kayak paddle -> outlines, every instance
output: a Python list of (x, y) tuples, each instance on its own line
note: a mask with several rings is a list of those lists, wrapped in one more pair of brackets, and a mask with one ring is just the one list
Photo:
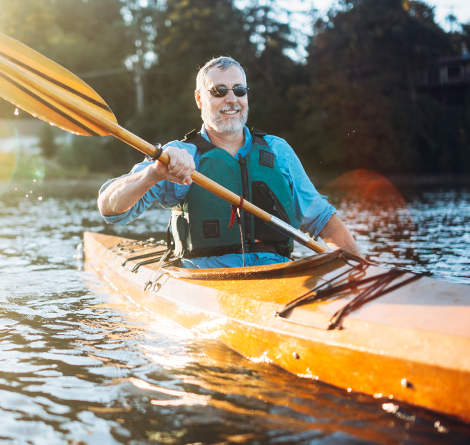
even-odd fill
[[(88, 85), (66, 69), (12, 38), (0, 33), (0, 96), (36, 117), (72, 133), (85, 136), (101, 136), (112, 135), (154, 159), (169, 164), (169, 155), (118, 125), (116, 118), (102, 98)], [(247, 201), (243, 200), (237, 195), (196, 171), (191, 176), (194, 182), (233, 205), (242, 209), (312, 250), (321, 253), (329, 249), (311, 239), (309, 235), (304, 233)]]

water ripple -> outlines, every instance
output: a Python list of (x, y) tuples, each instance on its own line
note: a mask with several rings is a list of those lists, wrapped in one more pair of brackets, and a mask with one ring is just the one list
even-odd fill
[[(0, 234), (0, 442), (19, 444), (107, 444), (268, 443), (277, 444), (388, 443), (465, 444), (470, 442), (470, 430), (468, 426), (432, 413), (383, 400), (345, 392), (310, 380), (298, 378), (274, 366), (248, 361), (219, 343), (195, 338), (192, 334), (136, 306), (106, 286), (94, 273), (78, 269), (73, 255), (84, 230), (144, 237), (166, 230), (168, 211), (153, 209), (131, 227), (107, 227), (96, 210), (94, 195), (79, 196), (74, 190), (65, 197), (44, 195), (42, 202), (4, 195), (0, 207), (2, 222)], [(406, 206), (387, 211), (360, 201), (344, 202), (332, 196), (340, 215), (352, 230), (366, 256), (379, 264), (432, 272), (437, 278), (469, 283), (470, 189), (437, 189), (433, 191), (410, 191), (406, 196)], [(309, 254), (297, 247), (297, 255)]]

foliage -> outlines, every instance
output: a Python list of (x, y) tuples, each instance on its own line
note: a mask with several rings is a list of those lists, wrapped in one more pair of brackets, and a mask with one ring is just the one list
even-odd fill
[[(119, 0), (24, 0), (18, 1), (0, 0), (0, 32), (9, 35), (62, 65), (79, 76), (94, 71), (95, 77), (85, 79), (107, 102), (120, 120), (132, 117), (134, 101), (132, 76), (127, 73), (104, 77), (96, 75), (103, 70), (122, 67), (125, 58), (133, 51), (134, 45), (129, 40), (128, 31), (120, 12), (122, 5)], [(0, 117), (12, 114), (11, 106), (4, 101), (0, 101)]]
[[(314, 32), (309, 41), (305, 63), (297, 62), (287, 56), (297, 45), (292, 29), (283, 17), (289, 17), (276, 0), (247, 0), (240, 9), (233, 0), (39, 0), (0, 0), (0, 30), (27, 44), (78, 74), (93, 72), (94, 76), (85, 79), (107, 102), (125, 127), (152, 143), (181, 139), (190, 130), (200, 127), (201, 121), (194, 100), (195, 79), (198, 68), (214, 56), (231, 55), (244, 66), (250, 91), (250, 125), (287, 139), (298, 153), (307, 169), (314, 171), (343, 171), (358, 168), (387, 172), (458, 173), (470, 170), (470, 96), (464, 108), (448, 106), (437, 100), (423, 84), (427, 72), (430, 84), (437, 83), (439, 57), (458, 55), (464, 43), (470, 49), (470, 24), (453, 27), (453, 32), (445, 32), (435, 23), (433, 9), (420, 0), (343, 0), (324, 17), (317, 17), (314, 23)], [(112, 170), (121, 172), (129, 170), (134, 163), (142, 160), (143, 155), (115, 139), (74, 138), (73, 146), (59, 148), (58, 158), (65, 165), (74, 165), (88, 171)], [(101, 76), (100, 72), (125, 65), (135, 70), (144, 70), (145, 114), (136, 113), (136, 92), (132, 73)], [(0, 117), (11, 114), (12, 110), (6, 102), (0, 100)]]
[[(198, 68), (215, 56), (230, 55), (240, 62), (244, 67), (254, 100), (250, 100), (250, 124), (270, 132), (278, 131), (286, 126), (289, 107), (283, 98), (287, 89), (292, 82), (298, 67), (293, 61), (284, 55), (283, 51), (295, 45), (289, 38), (289, 25), (277, 22), (264, 2), (253, 2), (244, 10), (236, 9), (233, 0), (167, 0), (163, 6), (148, 8), (140, 8), (132, 1), (129, 7), (140, 23), (145, 23), (155, 51), (158, 56), (158, 63), (147, 73), (147, 125), (141, 122), (134, 124), (144, 130), (143, 137), (155, 142), (157, 138), (161, 142), (181, 138), (193, 128), (200, 128), (201, 122), (194, 100), (195, 80)], [(148, 23), (153, 23), (153, 30), (148, 29)]]
[[(432, 10), (422, 2), (395, 0), (344, 0), (342, 10), (331, 11), (326, 19), (317, 20), (316, 33), (308, 49), (309, 53), (306, 68), (310, 82), (290, 91), (299, 105), (299, 112), (296, 119), (299, 148), (304, 154), (309, 153), (326, 168), (370, 168), (382, 171), (397, 171), (428, 170), (426, 164), (431, 147), (432, 129), (439, 127), (446, 112), (440, 104), (418, 89), (425, 70), (436, 71), (437, 58), (450, 52), (450, 46), (445, 34), (435, 23)], [(455, 142), (443, 137), (436, 141), (440, 146)], [(434, 164), (441, 161), (434, 158)]]
[(64, 144), (59, 149), (58, 156), (58, 160), (61, 166), (69, 170), (76, 169), (83, 173), (92, 172), (101, 172), (110, 170), (110, 164), (109, 159), (113, 159), (107, 153), (101, 138), (94, 137), (74, 136), (70, 145)]

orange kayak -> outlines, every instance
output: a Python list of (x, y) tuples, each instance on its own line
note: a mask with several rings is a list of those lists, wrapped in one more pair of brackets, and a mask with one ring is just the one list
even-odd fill
[(155, 241), (135, 241), (119, 237), (86, 232), (84, 236), (85, 260), (120, 292), (147, 309), (203, 336), (219, 340), (249, 359), (276, 364), (299, 376), (322, 381), (352, 392), (366, 393), (380, 399), (402, 401), (453, 416), (470, 423), (470, 286), (445, 282), (401, 270), (389, 270), (375, 266), (341, 250), (316, 255), (288, 263), (254, 267), (222, 269), (187, 269), (176, 267), (177, 262), (164, 259), (165, 246)]

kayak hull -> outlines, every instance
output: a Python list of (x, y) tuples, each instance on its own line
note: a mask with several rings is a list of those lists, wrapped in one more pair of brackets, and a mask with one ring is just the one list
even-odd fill
[(463, 285), (443, 282), (426, 277), (415, 278), (410, 272), (399, 279), (397, 288), (354, 308), (343, 317), (336, 329), (328, 329), (331, 317), (363, 290), (354, 288), (325, 299), (293, 308), (284, 316), (278, 316), (288, 303), (316, 287), (343, 273), (343, 281), (383, 274), (386, 270), (369, 264), (365, 270), (348, 272), (350, 266), (339, 257), (327, 261), (328, 253), (289, 263), (258, 267), (206, 270), (181, 269), (166, 263), (162, 269), (155, 263), (142, 265), (133, 272), (140, 260), (127, 260), (142, 254), (165, 251), (163, 246), (144, 247), (142, 243), (131, 249), (116, 246), (130, 246), (130, 241), (122, 238), (86, 232), (84, 238), (86, 260), (120, 292), (148, 310), (204, 337), (218, 339), (247, 358), (276, 364), (296, 375), (321, 381), (351, 391), (368, 394), (386, 401), (402, 401), (450, 415), (470, 423), (470, 287)]

